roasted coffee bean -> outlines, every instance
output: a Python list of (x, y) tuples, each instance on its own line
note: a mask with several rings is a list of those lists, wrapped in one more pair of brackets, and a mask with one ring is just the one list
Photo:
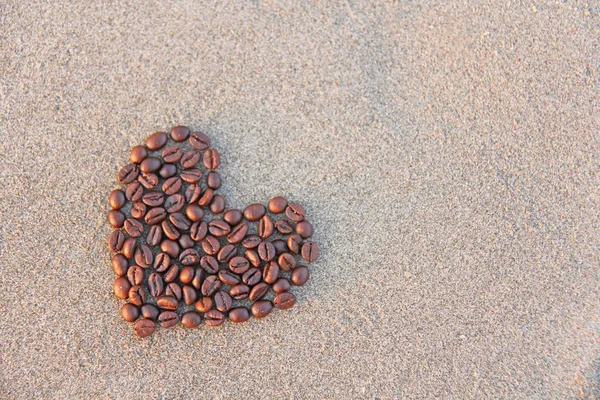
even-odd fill
[(137, 179), (146, 189), (153, 189), (158, 185), (159, 181), (159, 180), (158, 176), (152, 173), (140, 173), (140, 174)]
[(252, 304), (251, 308), (251, 312), (254, 317), (257, 318), (263, 318), (267, 316), (272, 311), (273, 307), (272, 303), (270, 301), (266, 300), (259, 300)]
[(157, 297), (161, 295), (164, 287), (163, 284), (163, 280), (160, 274), (155, 272), (151, 274), (150, 274), (148, 278), (148, 288), (151, 295), (156, 298)]
[(140, 170), (139, 165), (131, 163), (120, 169), (118, 173), (118, 179), (121, 183), (126, 184), (130, 183), (136, 179), (139, 174)]
[(170, 296), (175, 298), (178, 302), (182, 300), (182, 296), (183, 296), (182, 292), (182, 288), (176, 283), (174, 282), (170, 282), (166, 287), (165, 291), (165, 295)]
[(196, 221), (190, 228), (190, 235), (193, 240), (197, 242), (201, 241), (202, 240), (206, 237), (208, 230), (208, 224), (204, 221)]
[(184, 303), (187, 305), (191, 305), (195, 303), (197, 301), (198, 295), (196, 291), (193, 287), (189, 285), (186, 285), (182, 287)]
[(198, 327), (201, 323), (202, 320), (200, 315), (196, 312), (192, 311), (189, 311), (182, 315), (181, 322), (181, 324), (187, 328), (194, 328)]
[(144, 338), (149, 336), (155, 332), (155, 326), (154, 322), (148, 319), (141, 319), (136, 321), (133, 328), (135, 335), (141, 338)]
[(123, 227), (126, 218), (125, 216), (121, 211), (117, 210), (112, 210), (108, 212), (107, 219), (109, 223), (112, 227), (117, 229)]
[(126, 197), (129, 201), (133, 202), (137, 202), (141, 200), (144, 193), (144, 189), (140, 182), (136, 181), (134, 181), (127, 185), (126, 192)]
[(183, 170), (180, 174), (181, 179), (188, 183), (195, 183), (199, 181), (202, 177), (202, 171), (196, 168), (193, 168), (189, 169)]
[(122, 248), (125, 240), (125, 235), (119, 230), (114, 230), (109, 237), (108, 244), (109, 250), (114, 253), (120, 252)]
[(207, 186), (210, 188), (215, 189), (215, 190), (220, 188), (222, 183), (220, 175), (216, 172), (214, 171), (210, 171), (207, 176)]
[(189, 234), (182, 234), (178, 241), (182, 249), (187, 249), (191, 248), (195, 246), (195, 243)]
[(210, 140), (204, 133), (200, 132), (192, 132), (189, 138), (189, 142), (191, 146), (195, 148), (200, 150), (204, 150), (210, 147)]
[(214, 236), (208, 235), (201, 243), (204, 252), (210, 255), (216, 255), (220, 249), (220, 244), (219, 242)]
[(234, 226), (238, 224), (242, 221), (243, 215), (241, 211), (237, 209), (230, 209), (223, 214), (223, 220), (233, 227)]
[(165, 201), (164, 207), (168, 213), (173, 213), (177, 212), (181, 210), (185, 204), (184, 197), (180, 194), (177, 193), (172, 195), (168, 197)]
[(168, 146), (163, 149), (161, 154), (164, 161), (164, 162), (169, 163), (177, 163), (181, 158), (183, 154), (182, 150), (177, 146)]
[(224, 313), (228, 311), (231, 308), (232, 304), (232, 299), (230, 295), (226, 292), (224, 291), (218, 291), (214, 296), (215, 307), (220, 311)]
[(296, 203), (289, 203), (288, 207), (287, 207), (285, 212), (287, 217), (291, 220), (295, 222), (299, 222), (303, 220), (305, 216), (305, 212), (304, 208), (300, 205)]
[(261, 271), (256, 268), (249, 268), (242, 276), (242, 280), (246, 285), (251, 286), (252, 286), (260, 282), (261, 278)]
[(179, 266), (176, 264), (172, 264), (167, 270), (164, 275), (164, 278), (165, 282), (169, 283), (175, 281), (175, 280), (178, 276), (179, 272)]
[(134, 285), (136, 286), (132, 286), (129, 290), (128, 295), (129, 302), (137, 306), (142, 306), (145, 301), (145, 293), (143, 289), (140, 285)]
[(142, 162), (148, 155), (148, 150), (143, 146), (139, 145), (133, 147), (130, 153), (130, 161), (133, 163), (138, 164)]
[(262, 240), (259, 236), (255, 235), (250, 235), (245, 237), (242, 241), (242, 246), (246, 248), (247, 249), (252, 249), (257, 247), (262, 241)]
[(121, 208), (125, 205), (126, 201), (125, 193), (121, 190), (117, 189), (111, 192), (109, 196), (109, 204), (112, 209), (117, 210)]
[(227, 240), (231, 243), (237, 243), (242, 242), (246, 236), (246, 235), (248, 231), (248, 225), (244, 222), (242, 222), (234, 227), (231, 231), (227, 237)]
[(122, 247), (121, 251), (125, 257), (130, 259), (134, 257), (135, 251), (137, 248), (137, 242), (136, 238), (129, 238), (127, 239), (126, 239)]
[(180, 255), (179, 258), (180, 263), (185, 266), (194, 265), (198, 265), (200, 262), (200, 257), (198, 251), (192, 248), (184, 250)]
[(157, 298), (157, 304), (161, 309), (168, 310), (176, 310), (178, 305), (178, 303), (177, 299), (171, 296), (168, 296), (164, 295), (166, 296), (161, 296)]
[(266, 239), (271, 236), (274, 230), (274, 228), (272, 220), (268, 215), (265, 215), (259, 220), (257, 229), (258, 233), (258, 234), (261, 238)]
[(143, 280), (144, 274), (143, 270), (140, 266), (135, 265), (131, 266), (130, 266), (127, 272), (127, 278), (131, 286), (137, 285), (141, 285)]
[(146, 241), (148, 245), (153, 246), (158, 246), (160, 243), (162, 239), (162, 231), (161, 227), (157, 225), (152, 225), (154, 226), (151, 226), (146, 238)]
[(144, 217), (146, 213), (147, 209), (146, 205), (142, 202), (136, 202), (132, 204), (130, 209), (130, 213), (133, 218), (140, 219), (144, 218)]
[(263, 270), (263, 274), (262, 274), (264, 282), (271, 284), (275, 282), (278, 279), (280, 270), (279, 269), (279, 265), (274, 260), (269, 262), (264, 266)]
[(145, 244), (140, 244), (136, 250), (134, 256), (135, 261), (140, 267), (145, 268), (149, 268), (153, 264), (154, 258), (151, 249)]
[(162, 132), (157, 132), (147, 137), (146, 142), (146, 147), (151, 150), (154, 151), (158, 150), (166, 145), (168, 139), (166, 133)]
[(149, 319), (151, 320), (155, 320), (159, 317), (158, 316), (160, 313), (159, 309), (155, 306), (151, 304), (144, 304), (141, 308), (141, 313), (143, 318)]
[(275, 248), (275, 252), (276, 256), (283, 253), (288, 251), (287, 243), (283, 240), (280, 239), (272, 241), (272, 243)]
[(319, 249), (317, 244), (313, 242), (308, 241), (303, 244), (301, 250), (301, 255), (304, 260), (308, 262), (313, 262), (318, 258), (319, 254)]
[(139, 168), (141, 172), (146, 173), (151, 173), (157, 171), (161, 168), (162, 164), (162, 162), (159, 158), (153, 157), (148, 157), (141, 162)]
[(249, 205), (245, 208), (243, 212), (244, 216), (248, 221), (253, 221), (251, 222), (257, 221), (264, 216), (266, 212), (266, 208), (261, 204), (257, 203)]
[(176, 193), (181, 189), (182, 185), (182, 181), (180, 177), (175, 176), (170, 178), (169, 178), (164, 182), (162, 186), (162, 190), (165, 194), (169, 196), (174, 194)]
[(247, 271), (250, 267), (250, 265), (249, 261), (245, 258), (241, 256), (237, 256), (232, 258), (229, 262), (229, 267), (231, 271), (237, 274), (242, 274)]
[(164, 202), (164, 195), (162, 192), (156, 191), (151, 191), (147, 193), (142, 197), (142, 202), (147, 205), (151, 207), (157, 207), (163, 204)]
[(128, 298), (129, 293), (128, 293), (131, 286), (130, 282), (126, 278), (122, 277), (117, 277), (119, 278), (116, 278), (113, 284), (113, 289), (115, 296), (123, 300)]
[(210, 205), (214, 197), (214, 192), (211, 188), (207, 188), (199, 199), (198, 201), (198, 205), (205, 207)]
[(205, 313), (212, 309), (213, 303), (212, 299), (209, 297), (202, 297), (195, 303), (195, 307), (199, 312), (204, 313)]
[(226, 204), (225, 199), (220, 195), (218, 194), (213, 197), (212, 203), (211, 201), (209, 208), (211, 213), (215, 215), (219, 214), (223, 212), (226, 206)]
[(139, 308), (134, 305), (130, 303), (125, 303), (121, 308), (121, 314), (123, 319), (127, 322), (133, 322), (138, 319), (138, 318), (140, 314)]
[(204, 314), (205, 322), (208, 325), (214, 327), (222, 324), (225, 318), (224, 317), (223, 313), (217, 310), (211, 310)]
[(162, 165), (158, 172), (159, 176), (163, 178), (163, 179), (167, 179), (172, 177), (176, 175), (177, 171), (177, 167), (173, 164), (167, 163)]
[(209, 275), (204, 281), (201, 287), (201, 291), (203, 296), (211, 296), (218, 290), (219, 290), (222, 284), (217, 275)]
[(291, 288), (291, 285), (288, 279), (284, 278), (279, 278), (274, 284), (273, 282), (272, 289), (277, 294), (281, 293), (286, 292)]
[(269, 285), (263, 282), (260, 282), (254, 286), (250, 292), (249, 297), (250, 301), (256, 301), (262, 298), (267, 293), (269, 289)]
[(290, 271), (296, 267), (296, 260), (292, 254), (288, 253), (282, 253), (278, 258), (277, 262), (281, 269), (285, 271)]
[(202, 192), (200, 185), (196, 184), (190, 184), (186, 189), (185, 194), (185, 198), (188, 203), (192, 203), (197, 201), (200, 199)]
[(277, 220), (275, 223), (275, 227), (280, 233), (284, 235), (289, 234), (293, 231), (293, 227), (290, 225), (288, 221), (284, 220)]
[(113, 270), (117, 276), (125, 276), (127, 272), (128, 266), (128, 262), (126, 257), (122, 254), (116, 254), (112, 257), (111, 262), (111, 264), (113, 268)]
[(213, 220), (209, 222), (208, 227), (209, 231), (213, 236), (218, 237), (222, 237), (228, 235), (231, 231), (231, 227), (225, 221), (219, 220)]
[(177, 313), (170, 311), (163, 311), (158, 317), (158, 321), (161, 326), (166, 329), (170, 328), (176, 325), (179, 321), (179, 317)]
[(237, 252), (237, 250), (235, 246), (231, 244), (229, 244), (222, 247), (217, 256), (217, 260), (222, 263), (228, 263), (232, 258), (236, 256)]
[(244, 254), (245, 258), (249, 260), (250, 264), (255, 267), (259, 267), (261, 261), (258, 254), (255, 250), (249, 249), (247, 250), (246, 250)]
[(289, 236), (287, 241), (287, 245), (289, 249), (292, 253), (297, 254), (300, 252), (300, 247), (302, 244), (302, 239), (299, 234), (294, 234)]
[(195, 270), (194, 277), (192, 280), (191, 284), (194, 288), (198, 290), (200, 289), (204, 279), (204, 271), (199, 268)]
[(193, 267), (188, 266), (183, 268), (182, 268), (179, 275), (179, 279), (182, 283), (187, 284), (191, 282), (194, 276), (195, 271)]
[(161, 224), (162, 231), (167, 238), (171, 240), (176, 240), (180, 238), (181, 234), (177, 228), (171, 223), (169, 219), (165, 219)]
[(171, 129), (170, 134), (171, 138), (176, 142), (182, 142), (186, 140), (187, 140), (190, 135), (190, 129), (184, 126), (176, 126)]
[(180, 247), (178, 243), (177, 242), (166, 239), (161, 242), (160, 246), (160, 250), (165, 253), (167, 253), (170, 257), (175, 258), (179, 256), (180, 252)]
[(150, 225), (154, 225), (159, 223), (163, 221), (167, 216), (167, 214), (164, 208), (159, 207), (155, 207), (155, 208), (150, 209), (146, 214), (144, 218), (145, 222)]
[(242, 300), (248, 298), (249, 293), (250, 289), (247, 285), (243, 284), (238, 284), (232, 287), (231, 287), (229, 292), (233, 299), (238, 300)]
[(217, 169), (220, 163), (220, 157), (217, 151), (213, 149), (209, 149), (204, 152), (203, 157), (203, 163), (206, 168), (210, 170), (214, 170)]
[(268, 242), (261, 242), (258, 246), (258, 253), (260, 258), (264, 261), (271, 261), (275, 256), (275, 249), (272, 243)]
[(239, 276), (230, 271), (223, 269), (219, 271), (218, 272), (218, 276), (220, 281), (224, 284), (226, 284), (232, 286), (237, 285), (241, 280)]
[(247, 321), (250, 317), (250, 315), (248, 309), (244, 307), (239, 307), (230, 310), (228, 316), (229, 316), (229, 320), (234, 323), (241, 323)]
[(183, 155), (180, 161), (181, 166), (186, 169), (194, 167), (198, 162), (200, 159), (200, 154), (194, 150), (190, 150), (184, 154)]
[(291, 293), (287, 292), (283, 292), (276, 295), (273, 300), (273, 303), (276, 308), (283, 310), (291, 308), (294, 304), (295, 304), (296, 300), (295, 296)]
[(206, 255), (201, 258), (200, 263), (200, 267), (208, 273), (211, 274), (215, 274), (218, 270), (219, 266), (217, 260), (212, 256)]
[(293, 284), (297, 286), (300, 286), (307, 282), (309, 278), (309, 271), (307, 267), (303, 266), (299, 266), (292, 271), (290, 278)]
[(124, 228), (127, 233), (132, 237), (136, 238), (142, 235), (144, 231), (144, 227), (142, 223), (137, 220), (133, 218), (129, 218), (125, 220), (124, 224)]
[(296, 226), (296, 233), (305, 239), (310, 237), (313, 233), (313, 228), (311, 224), (307, 221), (301, 221), (303, 222), (299, 222)]
[(191, 204), (187, 206), (185, 210), (185, 215), (193, 222), (201, 221), (204, 216), (204, 211), (199, 205), (195, 204)]
[(284, 212), (288, 204), (288, 202), (286, 198), (282, 197), (273, 197), (268, 203), (268, 208), (270, 212), (274, 214), (278, 214)]
[(169, 268), (170, 262), (170, 257), (168, 254), (164, 253), (158, 253), (154, 261), (153, 267), (157, 272), (161, 272), (161, 273), (165, 271)]

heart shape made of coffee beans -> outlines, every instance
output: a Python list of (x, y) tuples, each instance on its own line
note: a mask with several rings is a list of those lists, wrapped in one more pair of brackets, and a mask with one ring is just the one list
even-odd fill
[(251, 204), (243, 210), (226, 209), (226, 200), (217, 192), (221, 185), (221, 177), (216, 171), (220, 163), (219, 153), (211, 147), (210, 139), (203, 132), (192, 132), (184, 125), (171, 128), (170, 134), (158, 132), (147, 137), (145, 144), (133, 147), (130, 154), (131, 163), (119, 169), (117, 177), (124, 187), (112, 191), (109, 196), (108, 222), (115, 229), (109, 236), (108, 245), (112, 254), (112, 267), (117, 276), (113, 285), (114, 296), (127, 301), (121, 308), (122, 319), (133, 324), (134, 334), (144, 338), (155, 332), (158, 323), (162, 328), (171, 328), (179, 323), (188, 328), (198, 327), (202, 322), (209, 326), (220, 326), (227, 318), (234, 323), (246, 322), (250, 317), (263, 318), (275, 308), (288, 309), (295, 304), (296, 298), (290, 291), (292, 285), (301, 286), (309, 280), (309, 270), (301, 262), (312, 263), (320, 256), (317, 243), (307, 240), (312, 236), (313, 227), (306, 219), (304, 207), (281, 197), (272, 198), (267, 204)]

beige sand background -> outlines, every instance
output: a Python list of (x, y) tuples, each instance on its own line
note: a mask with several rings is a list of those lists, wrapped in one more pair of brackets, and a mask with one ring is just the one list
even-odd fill
[[(30, 2), (8, 0), (0, 4), (0, 388), (1, 398), (497, 398), (591, 398), (600, 396), (600, 215), (600, 5), (596, 2), (399, 2), (211, 1)], [(209, 134), (223, 158), (224, 193), (230, 206), (239, 207), (281, 194), (305, 204), (323, 252), (308, 285), (295, 291), (299, 300), (296, 308), (239, 326), (228, 324), (216, 329), (162, 331), (147, 340), (137, 340), (118, 314), (120, 303), (111, 294), (112, 272), (107, 251), (106, 196), (115, 186), (116, 169), (127, 161), (128, 149), (154, 130), (164, 130), (175, 124), (186, 124)]]

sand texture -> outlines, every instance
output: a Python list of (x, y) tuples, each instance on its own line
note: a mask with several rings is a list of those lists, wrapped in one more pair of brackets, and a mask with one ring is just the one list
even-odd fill
[[(600, 7), (598, 2), (368, 1), (164, 1), (74, 2), (8, 0), (0, 3), (0, 359), (0, 399), (129, 398), (349, 399), (360, 398), (599, 398), (600, 392)], [(322, 250), (308, 285), (296, 289), (297, 306), (245, 324), (160, 331), (147, 340), (137, 339), (118, 313), (121, 302), (112, 295), (113, 274), (107, 247), (107, 196), (116, 186), (116, 169), (127, 162), (129, 150), (152, 132), (183, 123), (208, 134), (222, 157), (223, 194), (232, 208), (282, 195), (304, 204)]]

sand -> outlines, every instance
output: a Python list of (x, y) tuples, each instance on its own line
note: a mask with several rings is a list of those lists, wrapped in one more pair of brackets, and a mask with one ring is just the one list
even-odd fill
[[(600, 8), (592, 2), (446, 2), (399, 2), (209, 1), (33, 2), (9, 0), (0, 5), (0, 380), (0, 398), (309, 398), (600, 398), (600, 112)], [(137, 339), (119, 315), (120, 302), (111, 293), (112, 274), (106, 242), (107, 194), (116, 187), (116, 169), (126, 162), (129, 150), (151, 132), (182, 123), (207, 133), (222, 156), (223, 193), (232, 208), (282, 195), (304, 204), (322, 251), (308, 284), (295, 290), (299, 302), (293, 309), (242, 325), (161, 331), (146, 340)]]

